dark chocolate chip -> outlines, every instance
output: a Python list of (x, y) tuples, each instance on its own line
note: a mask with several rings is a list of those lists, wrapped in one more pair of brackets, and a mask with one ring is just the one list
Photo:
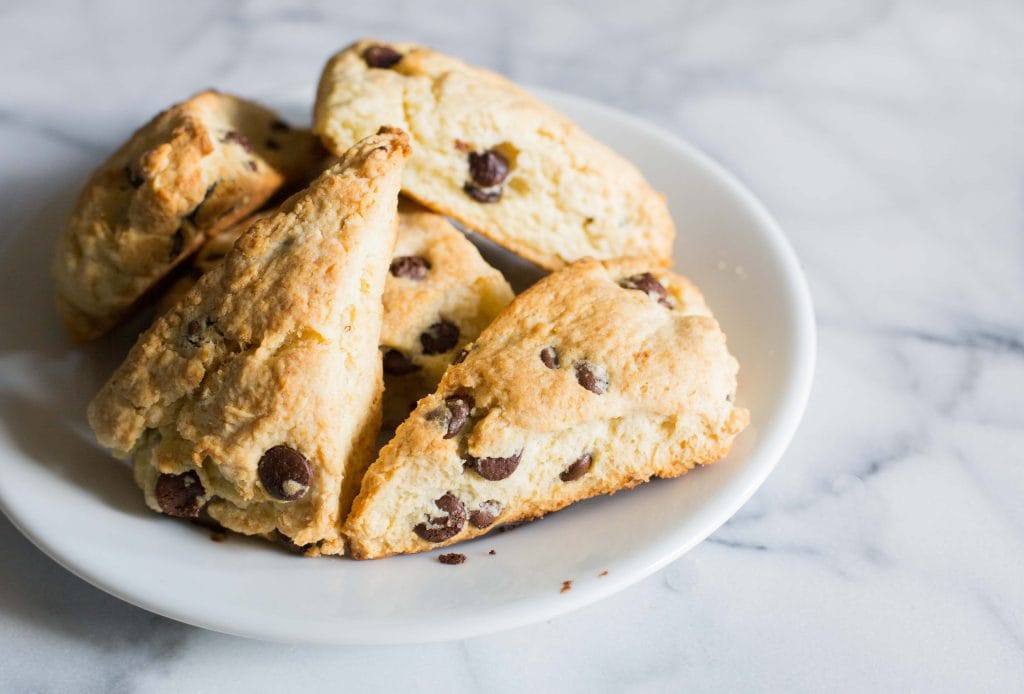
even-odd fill
[(447, 352), (456, 346), (460, 334), (457, 326), (449, 321), (444, 319), (430, 326), (420, 336), (422, 350), (425, 355), (441, 354)]
[(253, 152), (253, 146), (249, 138), (245, 134), (232, 130), (228, 130), (224, 135), (221, 140), (222, 143), (234, 143), (240, 146), (247, 152)]
[(497, 481), (505, 479), (512, 475), (517, 468), (521, 459), (522, 449), (511, 456), (507, 457), (487, 457), (477, 458), (470, 456), (464, 466), (475, 470), (482, 477), (490, 481)]
[(448, 421), (445, 434), (443, 438), (450, 439), (456, 436), (461, 432), (468, 420), (474, 405), (474, 400), (472, 396), (466, 393), (458, 393), (445, 399), (445, 402), (448, 413)]
[(171, 238), (169, 254), (169, 258), (172, 260), (176, 259), (182, 253), (184, 246), (184, 233), (183, 229), (179, 227), (175, 232)]
[(128, 181), (132, 188), (138, 188), (145, 182), (145, 178), (130, 166), (126, 165), (124, 171)]
[(482, 152), (471, 152), (468, 156), (470, 174), (473, 182), (481, 188), (489, 188), (503, 184), (509, 173), (509, 162), (499, 153), (493, 149)]
[(293, 501), (302, 497), (308, 493), (312, 477), (312, 470), (308, 460), (300, 453), (287, 445), (277, 445), (267, 450), (260, 459), (258, 466), (259, 479), (265, 490), (274, 498), (285, 501)]
[(627, 289), (643, 291), (649, 296), (668, 308), (672, 308), (672, 305), (668, 298), (668, 294), (666, 288), (650, 273), (642, 273), (625, 278), (619, 282), (620, 286)]
[(450, 565), (458, 565), (464, 563), (467, 558), (465, 554), (459, 553), (445, 553), (447, 554), (442, 554), (438, 557), (438, 561), (443, 564)]
[(496, 550), (492, 549), (488, 551), (488, 554), (494, 556), (492, 555), (496, 555)]
[(380, 68), (384, 69), (391, 68), (401, 60), (403, 55), (388, 46), (382, 45), (373, 45), (366, 48), (363, 52), (362, 56), (367, 65), (372, 68)]
[(576, 378), (580, 385), (586, 389), (596, 394), (602, 394), (607, 391), (609, 383), (607, 377), (599, 373), (594, 365), (586, 361), (578, 361), (575, 366)]
[(463, 363), (468, 355), (470, 350), (468, 348), (464, 348), (460, 350), (452, 361), (452, 365), (457, 365)]
[(196, 225), (197, 216), (198, 216), (203, 206), (213, 193), (217, 186), (218, 182), (216, 181), (208, 186), (201, 201), (196, 206), (185, 218), (194, 225)]
[(488, 527), (495, 521), (500, 514), (503, 508), (501, 503), (495, 500), (488, 500), (481, 503), (478, 509), (471, 512), (469, 516), (470, 523), (475, 527), (481, 529)]
[(394, 277), (405, 278), (415, 280), (420, 280), (424, 279), (431, 268), (429, 261), (421, 256), (401, 256), (393, 259), (390, 265), (390, 272)]
[(298, 545), (289, 537), (276, 528), (273, 533), (274, 539), (277, 543), (291, 553), (299, 555), (303, 555), (309, 549), (313, 546), (313, 543), (302, 545)]
[(426, 541), (437, 543), (450, 539), (459, 533), (465, 525), (466, 517), (465, 507), (462, 501), (452, 494), (448, 492), (434, 502), (436, 507), (448, 514), (444, 516), (430, 517), (428, 521), (416, 525), (413, 529), (416, 534)]
[(540, 359), (545, 366), (550, 369), (558, 369), (560, 364), (558, 354), (554, 347), (549, 346), (542, 349), (540, 353)]
[(578, 479), (588, 472), (591, 466), (592, 456), (588, 453), (581, 456), (560, 473), (560, 479), (564, 482), (570, 482)]
[(194, 346), (198, 346), (202, 340), (202, 324), (197, 320), (191, 320), (186, 326), (186, 334), (185, 338), (187, 342)]
[(382, 355), (382, 359), (383, 369), (386, 374), (398, 376), (405, 375), (418, 371), (421, 367), (413, 362), (406, 354), (399, 350), (392, 348), (386, 348)]
[(247, 163), (250, 169), (255, 172), (258, 171), (258, 167), (257, 162), (253, 160), (249, 160)]
[(489, 189), (483, 189), (471, 183), (467, 182), (463, 187), (464, 192), (476, 201), (483, 203), (493, 203), (500, 200), (503, 191), (499, 188)]
[(281, 149), (281, 145), (275, 140), (269, 137), (265, 142), (266, 148), (272, 150), (276, 151)]
[(285, 122), (278, 119), (274, 119), (270, 124), (270, 129), (275, 132), (287, 132), (291, 130), (291, 127)]
[(183, 518), (198, 518), (200, 506), (199, 499), (205, 492), (198, 475), (193, 469), (181, 474), (160, 474), (156, 482), (154, 492), (158, 505), (166, 515)]

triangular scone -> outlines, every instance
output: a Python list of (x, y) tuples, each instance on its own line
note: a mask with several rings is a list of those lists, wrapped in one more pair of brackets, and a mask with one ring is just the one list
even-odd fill
[(415, 44), (363, 40), (334, 55), (323, 70), (318, 90), (313, 129), (335, 153), (374, 130), (379, 122), (395, 123), (409, 132), (414, 150), (403, 177), (403, 191), (430, 208), (459, 221), (534, 263), (552, 270), (585, 256), (603, 259), (630, 256), (650, 258), (656, 264), (670, 264), (674, 227), (662, 195), (654, 191), (633, 165), (517, 85), (499, 75)]
[(464, 361), (448, 369), (436, 393), (422, 400), (367, 472), (344, 528), (352, 556), (366, 559), (422, 551), (478, 536), (501, 524), (535, 518), (584, 498), (628, 488), (654, 477), (673, 477), (722, 458), (748, 421), (747, 411), (734, 405), (738, 364), (727, 350), (725, 337), (694, 286), (685, 279), (640, 261), (597, 262), (587, 258), (547, 277), (518, 297), (472, 344)]
[(323, 156), (323, 149), (309, 131), (289, 128), (275, 113), (255, 103), (215, 91), (205, 91), (157, 115), (95, 171), (83, 189), (57, 245), (53, 266), (58, 307), (69, 334), (78, 341), (96, 338), (114, 326), (155, 283), (202, 244), (206, 238), (256, 210), (283, 185), (300, 181)]
[(372, 454), (380, 413), (381, 375), (378, 341), (382, 311), (381, 297), (395, 239), (397, 197), (402, 169), (410, 148), (402, 131), (383, 127), (380, 134), (361, 141), (305, 190), (284, 203), (277, 214), (246, 229), (222, 263), (204, 276), (174, 307), (141, 336), (122, 365), (89, 406), (89, 420), (101, 444), (133, 460), (136, 478), (151, 509), (187, 518), (208, 517), (231, 530), (275, 538), (310, 553), (340, 554), (339, 524)]
[(447, 368), (465, 345), (475, 339), (513, 299), (512, 289), (501, 273), (486, 262), (474, 245), (445, 218), (408, 201), (399, 204), (399, 225), (398, 238), (383, 298), (384, 315), (380, 341), (384, 371), (384, 420), (386, 428), (393, 428), (403, 421), (419, 399), (434, 391)]

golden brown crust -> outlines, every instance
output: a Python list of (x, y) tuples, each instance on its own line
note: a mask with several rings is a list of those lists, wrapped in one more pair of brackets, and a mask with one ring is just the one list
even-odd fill
[(95, 171), (83, 189), (57, 247), (53, 266), (58, 307), (70, 336), (78, 342), (98, 337), (115, 325), (155, 283), (211, 236), (258, 208), (285, 183), (299, 180), (322, 154), (310, 132), (290, 129), (272, 112), (257, 104), (208, 90), (157, 115)]
[[(584, 498), (630, 487), (654, 477), (673, 477), (723, 457), (748, 420), (748, 411), (734, 406), (737, 364), (726, 348), (725, 338), (696, 288), (685, 279), (639, 260), (609, 261), (581, 260), (543, 280), (516, 299), (477, 339), (464, 362), (448, 369), (436, 393), (423, 399), (368, 471), (344, 528), (352, 556), (365, 559), (426, 550), (482, 535), (497, 525), (537, 517)], [(433, 503), (448, 492), (462, 501), (467, 515), (492, 499), (502, 505), (493, 525), (477, 529), (468, 520), (456, 534), (436, 542), (422, 538), (413, 528), (445, 515)], [(472, 412), (465, 426), (446, 439), (453, 413), (447, 397), (472, 397)], [(505, 479), (485, 479), (486, 459), (518, 456), (519, 463)], [(647, 283), (649, 290), (626, 288), (648, 271), (665, 291), (663, 298)], [(571, 465), (589, 454), (590, 465), (577, 479), (563, 480)], [(582, 366), (594, 377), (585, 388)], [(545, 361), (540, 354), (548, 347), (556, 351)]]
[[(608, 258), (639, 255), (658, 265), (669, 265), (674, 228), (662, 195), (653, 191), (635, 167), (578, 128), (575, 124), (505, 78), (410, 42), (387, 44), (403, 57), (389, 68), (368, 66), (364, 51), (382, 42), (363, 39), (330, 58), (320, 79), (313, 126), (329, 150), (338, 152), (382, 122), (396, 122), (409, 132), (415, 149), (403, 179), (403, 192), (435, 211), (451, 216), (519, 255), (550, 270), (585, 256)], [(492, 150), (500, 154), (511, 170), (498, 186), (482, 187), (470, 171), (469, 156)], [(480, 197), (500, 195), (496, 201), (480, 202)]]
[[(281, 533), (300, 546), (319, 543), (318, 553), (337, 553), (343, 549), (337, 529), (344, 514), (343, 479), (350, 471), (356, 478), (372, 456), (372, 435), (379, 422), (381, 375), (377, 345), (381, 316), (381, 297), (395, 236), (396, 203), (402, 167), (409, 153), (408, 140), (401, 130), (382, 128), (381, 134), (364, 139), (307, 189), (284, 203), (276, 214), (247, 228), (222, 261), (140, 337), (125, 361), (89, 406), (89, 420), (101, 444), (134, 461), (136, 476), (151, 509), (163, 509), (155, 487), (161, 476), (195, 472), (202, 485), (201, 501), (211, 517), (233, 531), (265, 536)], [(311, 465), (310, 491), (294, 502), (275, 499), (263, 485), (258, 468), (265, 451), (284, 445), (300, 453)]]

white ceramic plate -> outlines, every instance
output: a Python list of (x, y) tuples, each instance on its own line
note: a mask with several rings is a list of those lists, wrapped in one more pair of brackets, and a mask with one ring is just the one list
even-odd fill
[[(775, 466), (796, 428), (808, 396), (815, 357), (815, 329), (808, 290), (791, 246), (764, 209), (736, 179), (691, 146), (630, 116), (584, 100), (546, 92), (540, 95), (640, 166), (655, 187), (665, 193), (678, 228), (676, 267), (697, 282), (727, 333), (730, 347), (741, 363), (738, 401), (750, 409), (753, 419), (727, 459), (676, 480), (658, 481), (610, 498), (593, 499), (516, 530), (458, 545), (469, 561), (460, 566), (440, 565), (435, 553), (367, 562), (333, 559), (310, 560), (291, 556), (259, 541), (234, 537), (216, 544), (204, 530), (147, 511), (125, 465), (113, 461), (94, 443), (83, 417), (88, 400), (113, 369), (142, 323), (138, 321), (104, 344), (77, 351), (65, 344), (54, 313), (47, 269), (54, 234), (66, 207), (7, 234), (0, 260), (0, 277), (17, 294), (6, 294), (0, 314), (0, 506), (17, 527), (46, 554), (88, 582), (137, 606), (181, 621), (219, 631), (270, 640), (331, 643), (398, 643), (461, 638), (546, 619), (601, 599), (649, 575), (700, 542), (739, 509)], [(276, 104), (300, 123), (308, 112), (313, 90), (300, 88)], [(571, 591), (560, 592), (565, 580), (573, 581)]]

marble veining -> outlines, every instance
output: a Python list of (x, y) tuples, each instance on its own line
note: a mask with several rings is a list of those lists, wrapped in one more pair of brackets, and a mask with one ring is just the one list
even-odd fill
[[(738, 2), (475, 2), (273, 3), (145, 3), (104, 1), (9, 3), (0, 6), (0, 61), (5, 67), (0, 103), (0, 252), (11, 252), (16, 232), (41, 219), (60, 223), (86, 173), (131, 130), (160, 108), (210, 83), (248, 95), (312, 80), (331, 51), (361, 35), (419, 40), (505, 72), (519, 81), (572, 92), (636, 113), (688, 139), (729, 167), (765, 201), (795, 245), (813, 289), (820, 330), (818, 373), (806, 419), (777, 471), (741, 511), (703, 544), (649, 579), (607, 600), (553, 621), (477, 639), (417, 647), (347, 648), (280, 646), (204, 632), (139, 610), (88, 586), (39, 553), (3, 518), (0, 523), (0, 691), (177, 692), (186, 680), (194, 691), (365, 690), (508, 691), (1023, 691), (1024, 685), (1024, 89), (1024, 5), (1015, 0), (947, 4), (915, 0)], [(16, 278), (4, 278), (4, 315), (16, 315)], [(0, 358), (17, 351), (14, 337), (1, 336)], [(26, 273), (47, 265), (41, 257), (26, 259)]]

